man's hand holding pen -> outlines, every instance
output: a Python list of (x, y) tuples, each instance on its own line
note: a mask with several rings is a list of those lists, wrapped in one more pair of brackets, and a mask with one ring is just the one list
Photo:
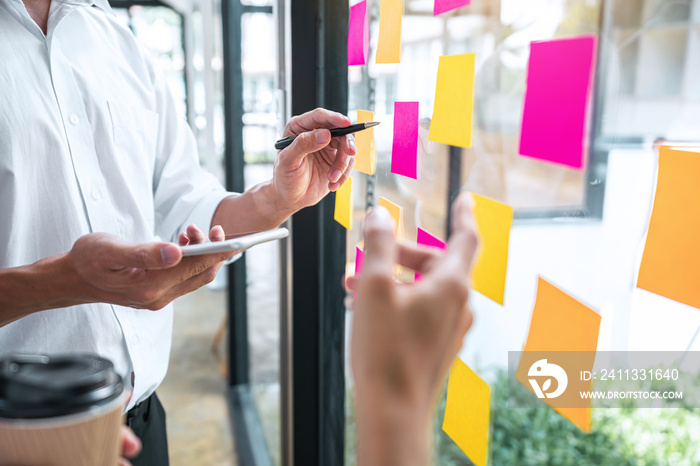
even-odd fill
[(342, 114), (319, 108), (290, 119), (283, 134), (284, 138), (296, 136), (293, 142), (287, 147), (280, 151), (274, 165), (273, 181), (277, 209), (292, 212), (317, 203), (330, 191), (335, 191), (348, 179), (355, 163), (354, 156), (357, 151), (352, 133), (332, 139), (330, 129), (348, 127), (352, 122)]

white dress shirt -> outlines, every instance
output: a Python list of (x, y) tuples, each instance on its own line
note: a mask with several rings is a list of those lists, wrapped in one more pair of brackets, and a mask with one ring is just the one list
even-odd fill
[[(173, 241), (191, 222), (207, 230), (217, 205), (228, 194), (213, 176), (200, 169), (194, 138), (186, 122), (179, 117), (164, 80), (128, 29), (119, 23), (105, 0), (52, 0), (46, 37), (30, 17), (21, 0), (0, 0), (0, 269), (30, 264), (44, 257), (67, 252), (80, 236), (93, 232), (106, 232), (132, 242), (148, 242), (160, 238)], [(94, 352), (112, 360), (128, 384), (133, 371), (135, 379), (130, 407), (149, 396), (165, 377), (171, 344), (173, 311), (171, 305), (159, 311), (138, 310), (107, 304), (92, 304), (38, 312), (0, 328), (0, 353), (59, 353)]]

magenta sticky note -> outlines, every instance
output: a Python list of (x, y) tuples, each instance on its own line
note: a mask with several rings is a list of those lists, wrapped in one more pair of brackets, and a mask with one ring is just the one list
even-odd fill
[(419, 102), (395, 102), (394, 109), (394, 122), (391, 167), (391, 173), (403, 175), (414, 179), (418, 179), (418, 161), (417, 157), (418, 147), (418, 118)]
[(527, 76), (527, 82), (521, 130), (519, 154), (579, 169), (583, 168), (585, 144), (584, 140), (587, 114), (595, 60), (596, 36), (588, 35), (565, 39), (531, 42)]
[(348, 36), (347, 50), (348, 60), (348, 65), (366, 65), (369, 53), (369, 20), (367, 12), (367, 1), (363, 0), (350, 8), (350, 12)]
[[(446, 243), (421, 228), (417, 228), (417, 244), (420, 245), (439, 248), (440, 249), (446, 249)], [(416, 272), (415, 275), (415, 281), (418, 281), (420, 278), (420, 273)]]
[(468, 5), (470, 2), (470, 0), (435, 0), (434, 5), (434, 16)]
[[(364, 258), (365, 255), (363, 251), (358, 247), (356, 247), (355, 270), (355, 277), (359, 277), (360, 274), (363, 266)], [(356, 298), (356, 293), (353, 293), (353, 297)]]

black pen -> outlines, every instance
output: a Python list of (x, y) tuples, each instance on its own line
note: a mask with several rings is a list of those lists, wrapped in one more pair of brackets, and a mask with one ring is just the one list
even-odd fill
[[(330, 129), (331, 138), (336, 137), (342, 136), (373, 127), (379, 124), (381, 122), (368, 122), (364, 123), (360, 123), (341, 128)], [(275, 144), (275, 149), (283, 149), (289, 146), (294, 140), (298, 136), (291, 136), (278, 140)]]

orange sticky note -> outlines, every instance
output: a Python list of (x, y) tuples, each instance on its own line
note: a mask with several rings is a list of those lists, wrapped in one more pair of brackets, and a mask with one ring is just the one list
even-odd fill
[(334, 219), (348, 230), (352, 229), (353, 202), (352, 197), (352, 177), (349, 177), (347, 181), (336, 190)]
[(509, 206), (480, 195), (472, 194), (474, 201), (474, 215), (480, 238), (480, 251), (472, 269), (472, 285), (475, 290), (502, 305), (504, 300), (510, 232), (513, 218), (513, 209)]
[[(370, 175), (374, 175), (376, 170), (376, 155), (374, 143), (374, 128), (370, 128), (363, 131), (360, 131), (354, 134), (357, 150), (355, 157), (355, 169), (363, 173)], [(364, 123), (373, 121), (375, 112), (363, 110), (357, 110), (357, 123)]]
[(637, 287), (688, 305), (700, 308), (700, 233), (700, 151), (661, 147), (659, 153), (658, 179), (652, 213), (638, 278)]
[(487, 465), (489, 435), (490, 413), (490, 387), (462, 361), (457, 357), (452, 365), (449, 376), (446, 405), (443, 424), (442, 428), (476, 466), (482, 466)]
[(376, 63), (400, 63), (401, 55), (401, 33), (403, 9), (403, 0), (380, 0), (380, 12), (379, 33), (376, 57)]
[(387, 209), (392, 217), (394, 218), (395, 224), (395, 235), (398, 241), (403, 241), (403, 209), (399, 206), (386, 199), (387, 198), (379, 197), (379, 205)]
[[(553, 352), (570, 351), (596, 352), (601, 318), (599, 314), (541, 277), (538, 278), (537, 296), (531, 319), (529, 331), (523, 350), (524, 352), (533, 351)], [(590, 431), (590, 399), (587, 408), (570, 408), (554, 407), (555, 410), (585, 431)], [(527, 374), (530, 368), (521, 362), (516, 372), (516, 377), (526, 388), (531, 389)], [(543, 401), (551, 406), (556, 403), (556, 398), (544, 398)], [(594, 360), (590, 360), (590, 371), (593, 367)]]
[(434, 109), (429, 131), (429, 140), (450, 145), (468, 148), (472, 146), (472, 125), (475, 61), (475, 53), (446, 56), (441, 56), (439, 60)]

